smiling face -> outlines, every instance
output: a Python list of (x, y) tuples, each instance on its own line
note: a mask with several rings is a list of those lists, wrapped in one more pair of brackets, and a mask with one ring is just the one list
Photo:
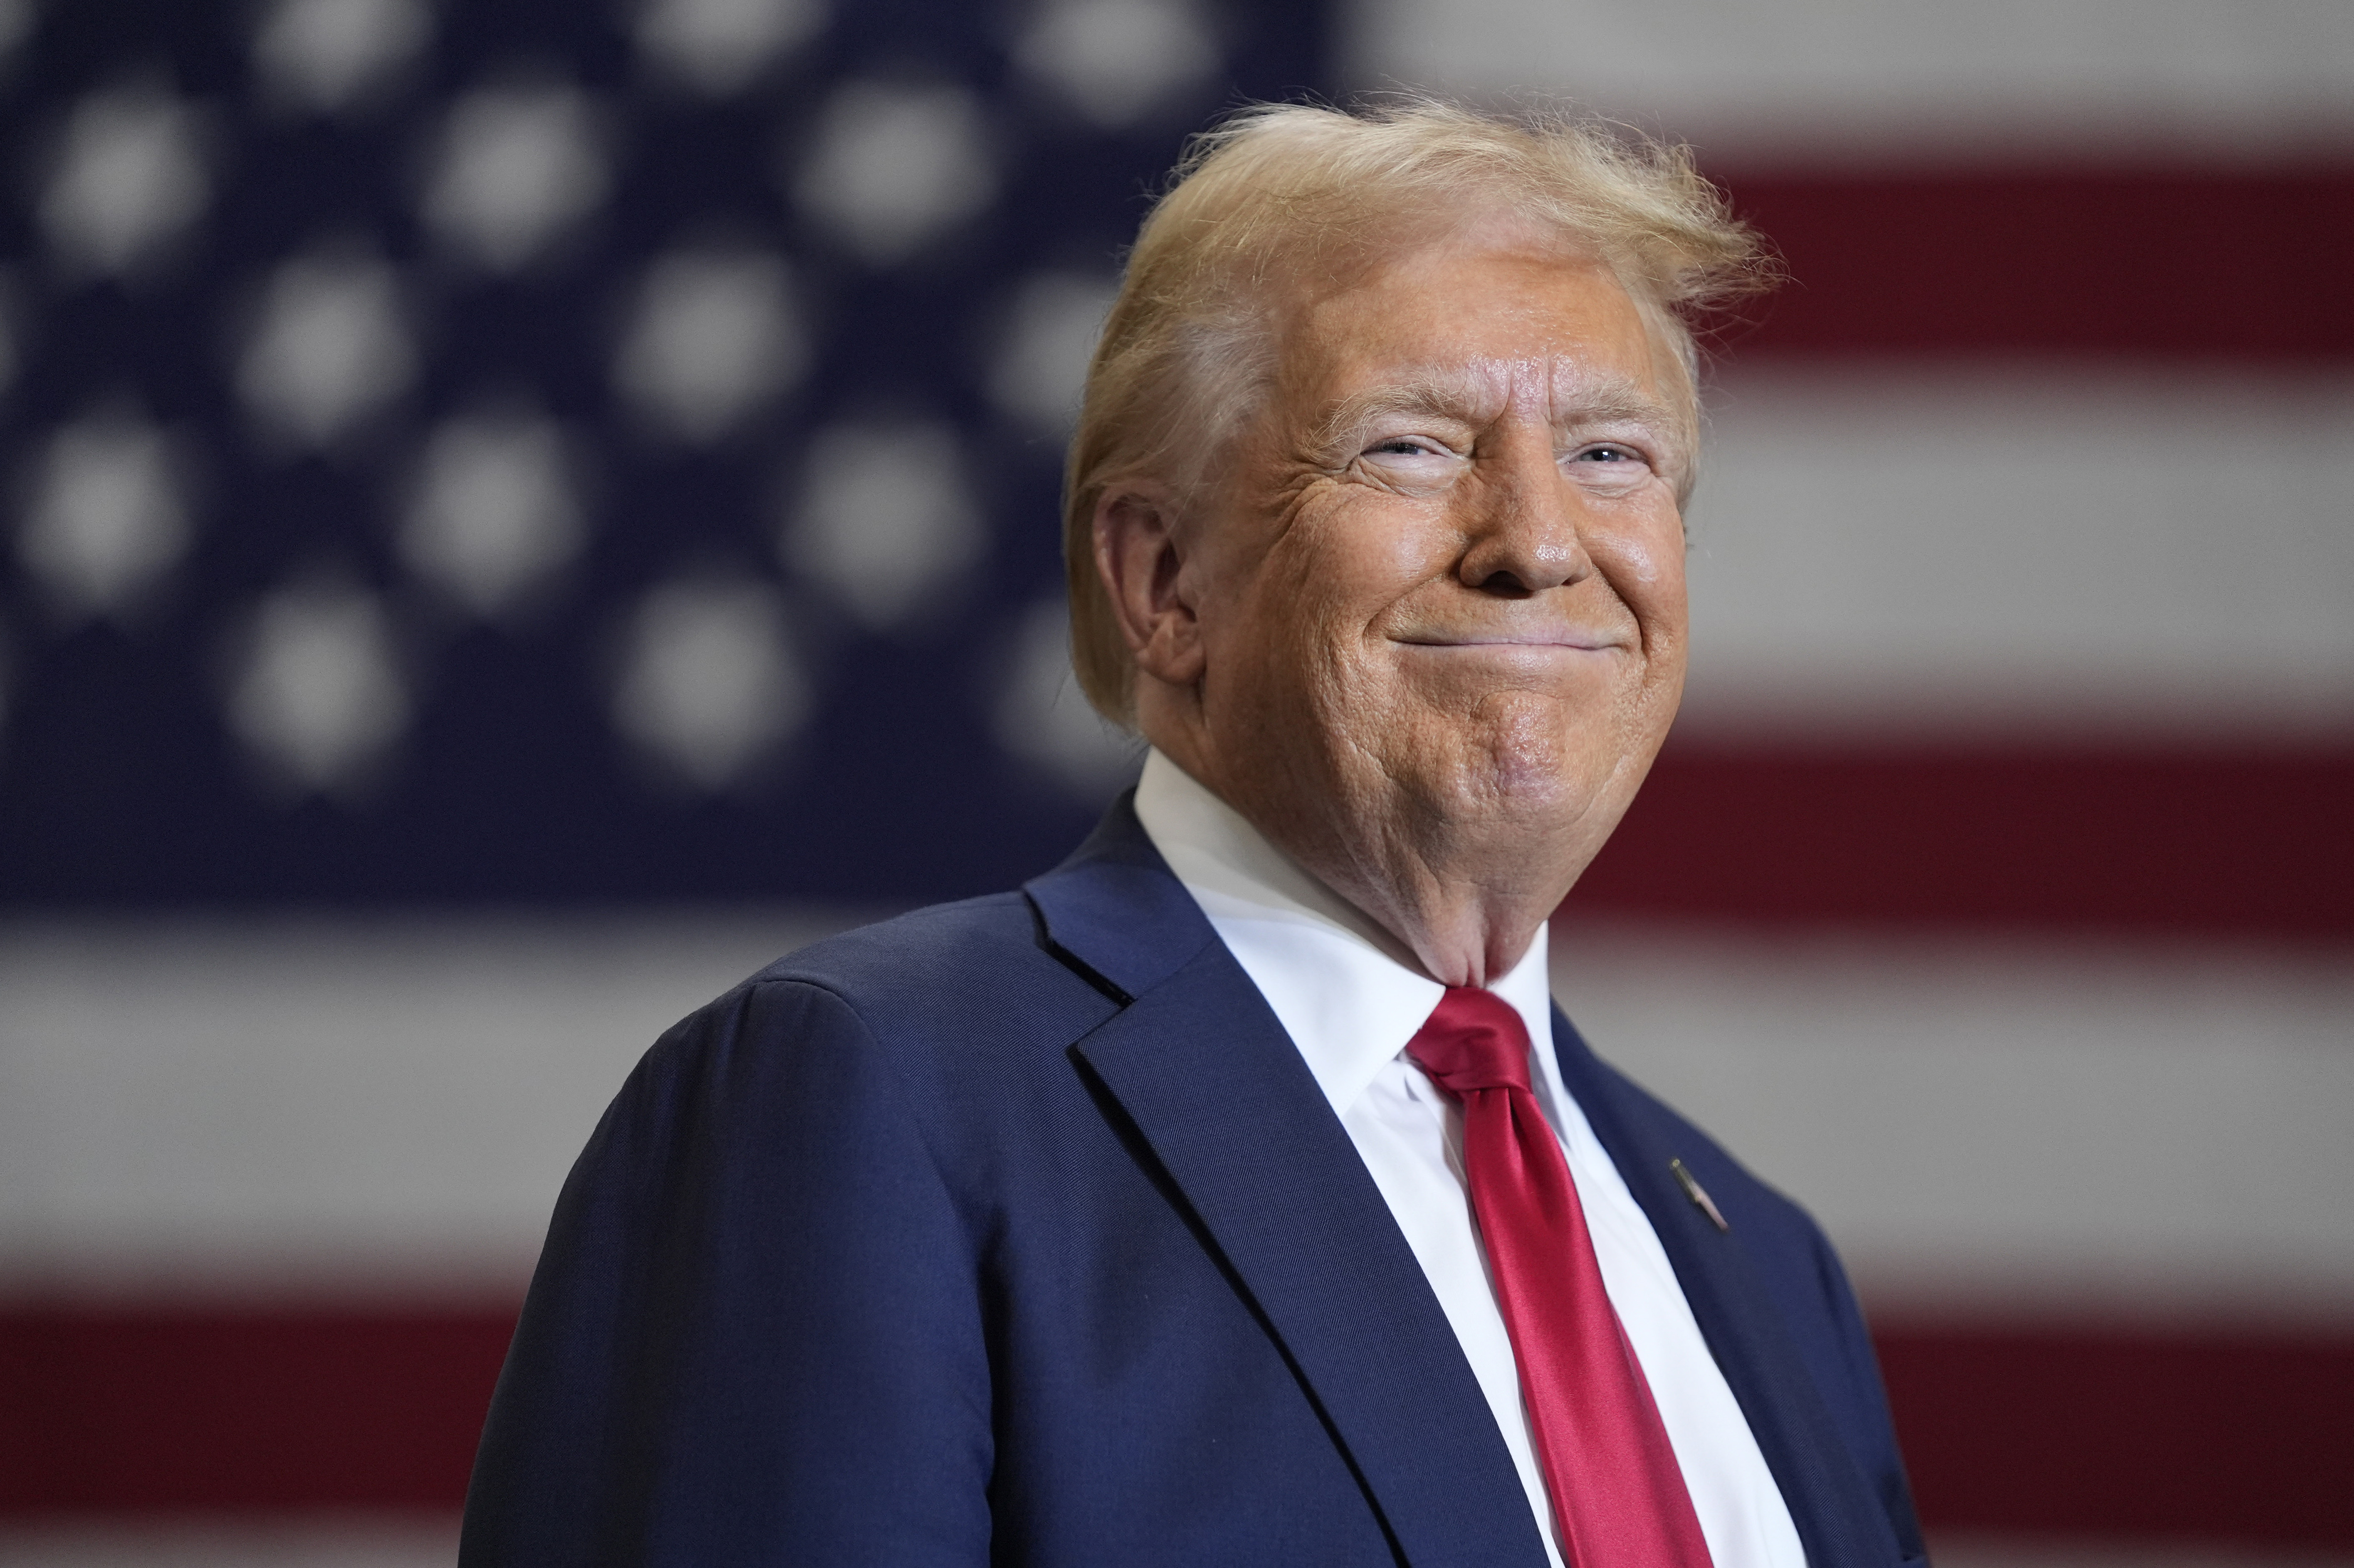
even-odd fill
[[(1691, 458), (1681, 383), (1656, 350), (1634, 302), (1606, 270), (1510, 233), (1412, 250), (1324, 293), (1296, 297), (1281, 321), (1277, 382), (1225, 460), (1225, 477), (1173, 526), (1160, 596), (1176, 620), (1166, 635), (1129, 636), (1140, 661), (1140, 716), (1149, 736), (1290, 853), (1393, 929), (1416, 925), (1416, 909), (1508, 885), (1525, 901), (1558, 901), (1617, 823), (1665, 736), (1681, 689), (1685, 644), (1683, 539), (1676, 496)], [(1431, 940), (1400, 930), (1432, 962)], [(1493, 951), (1473, 972), (1518, 955)]]

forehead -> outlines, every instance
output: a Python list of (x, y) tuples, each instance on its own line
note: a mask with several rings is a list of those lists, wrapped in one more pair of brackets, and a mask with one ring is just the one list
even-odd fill
[(1663, 382), (1657, 344), (1633, 299), (1601, 263), (1553, 246), (1441, 242), (1381, 258), (1352, 277), (1297, 291), (1284, 333), (1278, 378), (1286, 402), (1327, 403), (1378, 385), (1411, 383), (1485, 403), (1543, 393), (1557, 405), (1574, 405), (1590, 395), (1638, 396), (1664, 406), (1675, 400)]

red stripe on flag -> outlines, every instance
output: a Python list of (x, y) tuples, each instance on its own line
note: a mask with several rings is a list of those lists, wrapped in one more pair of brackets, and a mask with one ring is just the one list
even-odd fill
[[(384, 1311), (18, 1308), (0, 1318), (0, 1518), (456, 1507), (461, 1500), (478, 1434), (514, 1320), (511, 1310)], [(1931, 1529), (2166, 1538), (2342, 1549), (2354, 1546), (2354, 1335), (2163, 1334), (2090, 1325), (1998, 1329), (1918, 1324), (1882, 1326), (1877, 1341), (1925, 1522)]]
[(2268, 361), (2321, 361), (2354, 358), (2354, 292), (2342, 286), (2345, 256), (2354, 251), (2354, 168), (2294, 170), (2070, 173), (1969, 172), (1734, 177), (1727, 182), (1737, 210), (1768, 235), (1786, 259), (1792, 283), (1753, 312), (1756, 325), (1727, 331), (1723, 343), (1734, 354), (2118, 354)]
[(2354, 1338), (2210, 1335), (2121, 1330), (1949, 1328), (1882, 1325), (1876, 1339), (1923, 1520), (1935, 1529), (2009, 1533), (2135, 1537), (2327, 1549), (2354, 1545)]
[(246, 1511), (309, 1508), (451, 1509), (462, 1499), (481, 1425), (515, 1319), (512, 1306), (419, 1310), (22, 1308), (0, 1314), (0, 1514)]
[(2340, 940), (2354, 933), (2354, 751), (2213, 753), (1913, 751), (1669, 747), (1617, 832), (1564, 906), (1566, 914), (1788, 923), (2071, 928)]

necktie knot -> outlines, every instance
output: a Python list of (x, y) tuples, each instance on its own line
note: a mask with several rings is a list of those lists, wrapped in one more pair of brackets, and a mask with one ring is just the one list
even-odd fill
[(1427, 1021), (1407, 1044), (1407, 1054), (1437, 1085), (1458, 1098), (1475, 1090), (1495, 1088), (1529, 1089), (1529, 1034), (1517, 1009), (1491, 991), (1471, 987), (1448, 987)]

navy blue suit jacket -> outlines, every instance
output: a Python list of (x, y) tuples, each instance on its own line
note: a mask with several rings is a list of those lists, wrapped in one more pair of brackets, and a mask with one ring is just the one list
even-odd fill
[[(1087, 1568), (1263, 1563), (1543, 1568), (1543, 1551), (1512, 1463), (1450, 1327), (1383, 1199), (1288, 1037), (1122, 802), (1071, 860), (1016, 893), (930, 909), (828, 940), (782, 960), (673, 1029), (632, 1074), (567, 1181), (494, 1400), (472, 1481), (461, 1564), (1033, 1564)], [(1813, 1568), (1893, 1568), (1923, 1553), (1871, 1348), (1839, 1264), (1814, 1224), (1665, 1107), (1597, 1060), (1556, 1012), (1553, 1042), (1564, 1080), (1648, 1214), (1789, 1506)], [(1730, 1224), (1722, 1233), (1673, 1182), (1670, 1159), (1694, 1171)]]

